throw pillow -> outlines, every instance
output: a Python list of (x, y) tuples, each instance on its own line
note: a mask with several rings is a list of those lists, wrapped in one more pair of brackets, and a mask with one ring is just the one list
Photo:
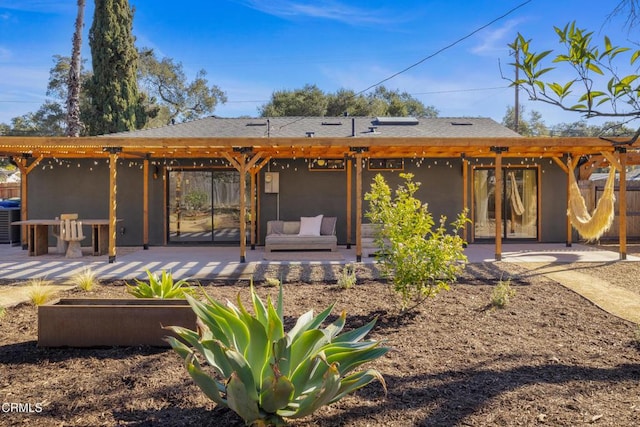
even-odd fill
[(320, 232), (321, 235), (333, 235), (335, 234), (335, 230), (337, 219), (336, 217), (323, 217)]
[(322, 222), (323, 215), (319, 215), (314, 217), (301, 217), (300, 222), (300, 227), (299, 236), (320, 236), (320, 230)]

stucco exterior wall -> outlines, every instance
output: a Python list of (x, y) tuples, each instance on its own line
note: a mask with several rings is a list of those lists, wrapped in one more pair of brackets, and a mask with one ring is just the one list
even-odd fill
[[(347, 203), (347, 171), (309, 171), (307, 162), (302, 159), (273, 160), (259, 173), (260, 211), (260, 228), (259, 243), (264, 242), (267, 221), (273, 219), (296, 220), (303, 216), (325, 215), (338, 217), (337, 232), (339, 244), (355, 243), (356, 205), (355, 201), (356, 179), (355, 163), (352, 167), (352, 237), (348, 240), (346, 211)], [(28, 176), (29, 218), (52, 218), (62, 213), (77, 212), (81, 218), (109, 218), (109, 166), (107, 160), (63, 160), (44, 159)], [(405, 159), (403, 171), (415, 174), (414, 180), (423, 183), (416, 196), (427, 203), (436, 221), (444, 214), (450, 223), (463, 208), (463, 183), (461, 158), (445, 159)], [(122, 246), (135, 246), (143, 244), (143, 160), (119, 159), (117, 174), (117, 216), (123, 220), (118, 225), (116, 244)], [(546, 160), (539, 160), (542, 199), (539, 204), (541, 225), (541, 242), (564, 242), (566, 238), (566, 175), (557, 165)], [(164, 245), (166, 240), (165, 169), (160, 163), (157, 168), (151, 161), (149, 169), (149, 245)], [(381, 172), (393, 189), (401, 182), (400, 171), (369, 171), (365, 163), (363, 170), (363, 194), (369, 191), (374, 175)], [(279, 173), (280, 192), (276, 194), (265, 193), (264, 174), (268, 170)], [(521, 165), (521, 159), (505, 159), (504, 164)], [(367, 203), (363, 201), (363, 213), (367, 208)], [(82, 243), (90, 245), (89, 238)]]

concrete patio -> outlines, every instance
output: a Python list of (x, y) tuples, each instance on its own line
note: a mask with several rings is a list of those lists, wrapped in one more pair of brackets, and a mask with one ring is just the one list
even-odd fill
[[(282, 253), (278, 259), (287, 259), (289, 253), (292, 260), (266, 261), (262, 247), (246, 251), (246, 263), (239, 263), (239, 247), (183, 246), (154, 247), (144, 250), (140, 247), (118, 247), (115, 262), (109, 264), (107, 255), (93, 256), (87, 253), (82, 258), (68, 259), (51, 249), (50, 254), (33, 257), (18, 246), (0, 245), (0, 280), (27, 280), (33, 278), (44, 278), (57, 281), (67, 279), (86, 267), (90, 267), (103, 280), (146, 278), (146, 270), (157, 272), (164, 270), (171, 271), (175, 278), (218, 279), (250, 278), (259, 265), (337, 265), (356, 262), (355, 248), (340, 247), (337, 256), (328, 252)], [(615, 262), (619, 260), (619, 253), (581, 244), (573, 244), (570, 248), (563, 244), (510, 244), (503, 245), (502, 262), (529, 263)], [(471, 244), (465, 251), (470, 263), (495, 262), (495, 247), (491, 244)], [(373, 257), (363, 259), (363, 264), (372, 266), (376, 261)], [(640, 262), (640, 257), (629, 255), (625, 262)]]

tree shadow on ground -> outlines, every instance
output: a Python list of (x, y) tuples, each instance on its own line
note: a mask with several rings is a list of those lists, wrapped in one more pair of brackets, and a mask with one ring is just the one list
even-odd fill
[[(557, 384), (574, 381), (587, 382), (603, 382), (636, 381), (640, 376), (640, 364), (628, 364), (610, 368), (581, 367), (555, 363), (538, 366), (519, 366), (503, 371), (484, 369), (479, 365), (465, 370), (447, 371), (432, 375), (417, 375), (404, 377), (385, 375), (389, 393), (386, 397), (380, 384), (374, 383), (355, 393), (377, 404), (369, 406), (355, 406), (330, 416), (315, 415), (317, 422), (324, 426), (357, 425), (370, 423), (384, 413), (421, 409), (429, 414), (414, 424), (422, 426), (462, 425), (466, 418), (500, 395), (522, 387), (543, 383)], [(120, 422), (133, 426), (161, 425), (174, 426), (200, 425), (205, 426), (243, 426), (241, 419), (228, 408), (217, 408), (210, 410), (203, 408), (184, 408), (174, 406), (155, 410), (113, 411), (114, 418)], [(522, 359), (522, 355), (510, 356), (515, 361)]]
[(87, 358), (106, 359), (125, 359), (135, 355), (147, 355), (160, 354), (171, 350), (168, 348), (144, 346), (126, 347), (73, 348), (69, 347), (53, 348), (37, 347), (37, 341), (27, 341), (19, 343), (11, 344), (0, 346), (0, 364), (26, 364), (39, 365), (42, 361), (57, 362), (73, 359), (83, 359)]
[(640, 376), (640, 364), (626, 364), (611, 368), (601, 368), (574, 366), (559, 364), (546, 364), (539, 366), (519, 366), (503, 371), (488, 370), (476, 367), (460, 371), (446, 371), (440, 374), (403, 377), (384, 375), (389, 393), (386, 398), (371, 385), (364, 389), (368, 399), (380, 399), (378, 405), (363, 407), (355, 407), (334, 416), (325, 418), (326, 426), (341, 425), (346, 422), (358, 424), (358, 420), (369, 420), (386, 411), (404, 411), (408, 409), (433, 407), (427, 416), (415, 424), (422, 426), (458, 425), (488, 402), (502, 394), (523, 387), (542, 383), (559, 384), (573, 381), (614, 383), (620, 381), (636, 381)]

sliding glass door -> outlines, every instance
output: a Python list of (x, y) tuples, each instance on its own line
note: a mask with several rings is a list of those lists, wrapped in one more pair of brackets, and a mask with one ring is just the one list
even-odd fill
[(473, 176), (473, 207), (474, 239), (485, 239), (495, 238), (496, 230), (495, 191), (501, 191), (503, 200), (502, 221), (498, 226), (504, 239), (538, 239), (538, 196), (537, 169), (527, 168), (503, 168), (503, 187), (496, 190), (495, 169), (491, 168), (475, 168)]
[(169, 191), (168, 195), (169, 243), (206, 243), (240, 243), (240, 177), (238, 171), (204, 170), (171, 170), (168, 174)]

